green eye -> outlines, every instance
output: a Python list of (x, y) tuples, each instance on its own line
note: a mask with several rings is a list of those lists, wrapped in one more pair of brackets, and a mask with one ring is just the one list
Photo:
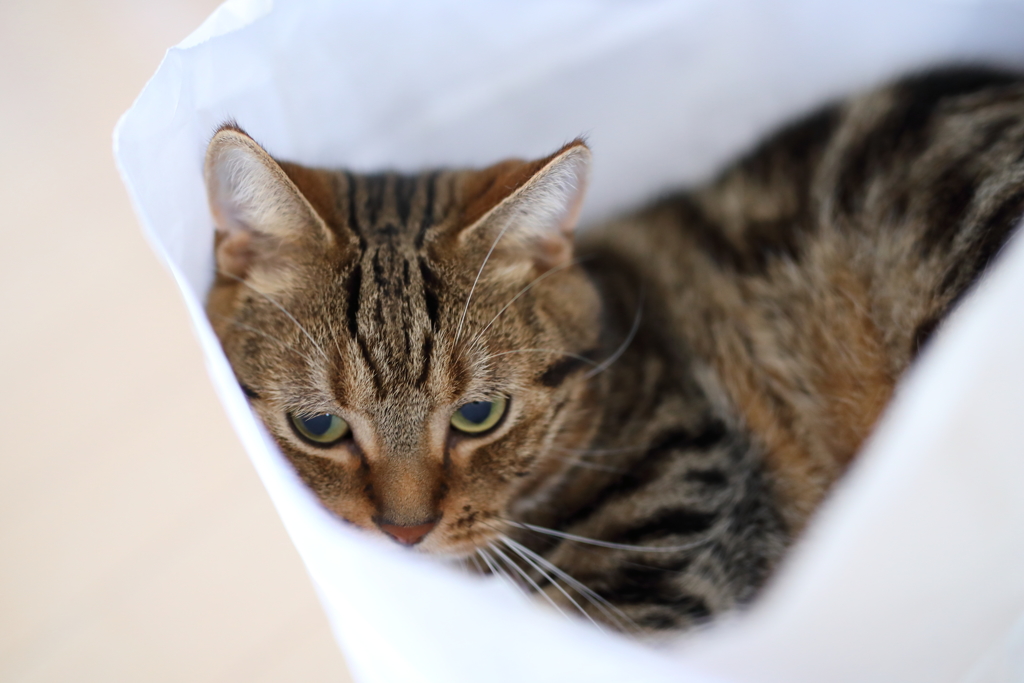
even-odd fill
[(499, 397), (491, 401), (479, 401), (467, 403), (460, 407), (453, 415), (451, 419), (451, 425), (457, 430), (464, 433), (476, 435), (484, 433), (497, 425), (506, 411), (507, 399)]
[(348, 423), (343, 419), (335, 415), (329, 414), (321, 414), (308, 417), (303, 417), (295, 415), (289, 415), (292, 424), (300, 436), (316, 445), (331, 445), (339, 441), (349, 433)]

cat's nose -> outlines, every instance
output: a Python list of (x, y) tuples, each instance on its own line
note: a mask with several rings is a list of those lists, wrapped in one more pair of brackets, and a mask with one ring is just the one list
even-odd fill
[(420, 542), (436, 525), (437, 521), (435, 520), (424, 523), (415, 525), (399, 525), (384, 523), (378, 523), (379, 527), (397, 541), (402, 544), (409, 545), (414, 545)]

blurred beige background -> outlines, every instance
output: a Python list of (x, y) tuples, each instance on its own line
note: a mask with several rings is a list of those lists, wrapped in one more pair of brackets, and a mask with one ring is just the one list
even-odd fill
[(301, 564), (213, 394), (173, 284), (146, 246), (112, 162), (111, 133), (116, 121), (155, 70), (166, 48), (182, 39), (216, 7), (217, 0), (0, 0), (0, 387), (0, 682), (17, 683), (60, 681), (346, 681), (347, 673)]

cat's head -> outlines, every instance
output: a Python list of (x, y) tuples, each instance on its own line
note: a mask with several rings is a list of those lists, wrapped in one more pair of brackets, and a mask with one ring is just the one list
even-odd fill
[(572, 229), (580, 206), (590, 155), (582, 141), (574, 141), (546, 158), (530, 162), (509, 160), (481, 170), (434, 171), (417, 175), (362, 175), (308, 168), (275, 160), (238, 127), (225, 126), (212, 138), (206, 157), (206, 184), (218, 231), (215, 246), (218, 274), (208, 300), (208, 313), (241, 385), (286, 456), (327, 508), (355, 525), (429, 552), (464, 555), (493, 538), (509, 505), (565, 464), (567, 450), (587, 437), (595, 421), (588, 414), (588, 356), (597, 346), (599, 306), (596, 291), (573, 257)]

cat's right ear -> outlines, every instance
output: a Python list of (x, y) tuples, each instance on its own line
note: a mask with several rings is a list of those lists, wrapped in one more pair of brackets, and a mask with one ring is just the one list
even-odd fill
[(333, 244), (334, 236), (322, 218), (279, 164), (245, 132), (230, 123), (220, 128), (209, 143), (205, 163), (205, 178), (209, 203), (217, 227), (216, 258), (218, 270), (227, 275), (239, 278), (245, 277), (264, 254), (270, 258), (282, 251), (282, 246), (315, 240), (325, 247)]
[(508, 160), (468, 175), (464, 192), (469, 199), (462, 215), (467, 226), (458, 234), (462, 247), (493, 252), (494, 261), (502, 261), (513, 267), (531, 266), (541, 272), (570, 264), (573, 245), (572, 233), (581, 207), (591, 157), (589, 149), (582, 139), (576, 139), (548, 157), (534, 161)]

